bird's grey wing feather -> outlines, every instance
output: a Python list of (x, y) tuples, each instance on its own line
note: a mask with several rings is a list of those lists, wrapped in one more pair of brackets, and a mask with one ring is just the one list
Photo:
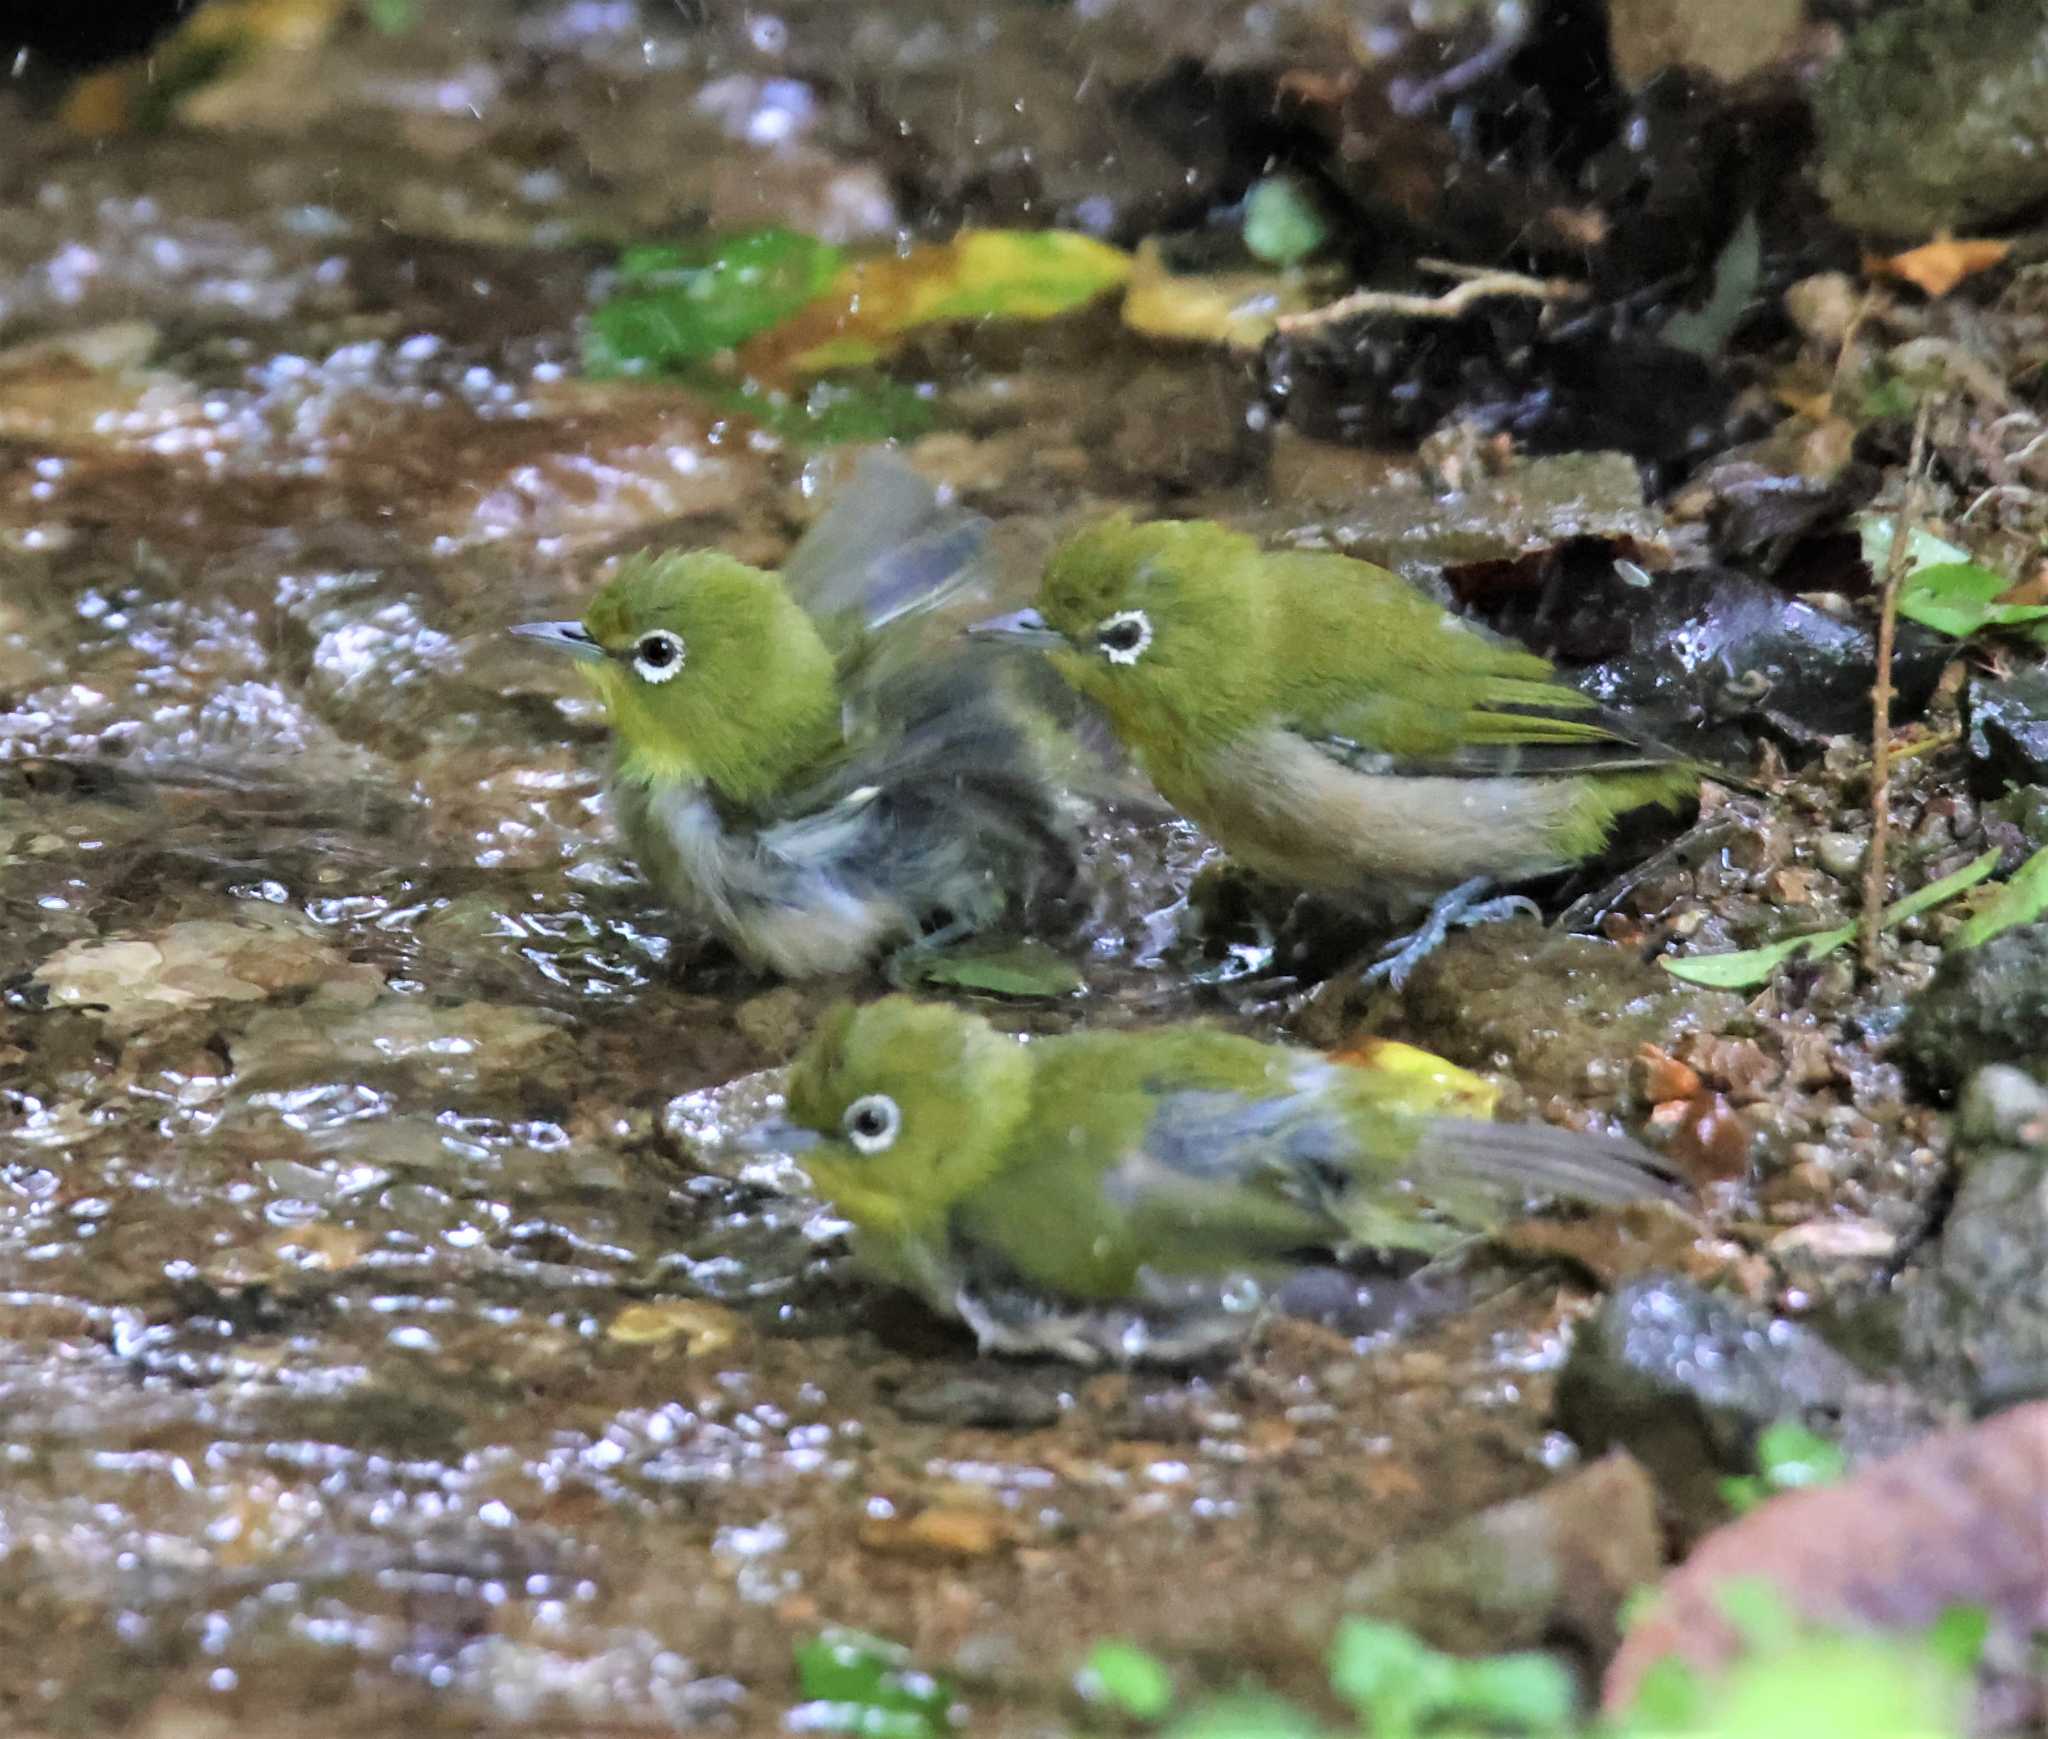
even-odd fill
[(988, 522), (976, 514), (942, 504), (934, 487), (914, 469), (884, 450), (864, 455), (781, 566), (788, 591), (816, 619), (839, 637), (850, 628), (868, 632), (962, 596), (987, 577), (984, 556)]
[(1338, 1113), (1316, 1094), (1304, 1092), (1261, 1098), (1228, 1090), (1147, 1088), (1154, 1093), (1152, 1115), (1140, 1140), (1103, 1178), (1104, 1195), (1142, 1244), (1185, 1255), (1211, 1248), (1229, 1259), (1276, 1257), (1342, 1238), (1345, 1226), (1332, 1210), (1359, 1152), (1357, 1138)]
[(943, 910), (972, 929), (1041, 898), (1058, 898), (1071, 890), (1078, 868), (1078, 821), (1058, 782), (1050, 776), (1023, 709), (1011, 701), (1004, 678), (1012, 663), (995, 650), (975, 648), (901, 669), (876, 691), (866, 729), (815, 780), (783, 797), (761, 837), (764, 847), (781, 852), (834, 857), (847, 877), (876, 885), (915, 910)]

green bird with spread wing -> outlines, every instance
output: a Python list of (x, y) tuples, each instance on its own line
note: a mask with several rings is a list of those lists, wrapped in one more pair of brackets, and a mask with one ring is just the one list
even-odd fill
[(1030, 670), (986, 647), (931, 650), (925, 619), (978, 583), (986, 522), (941, 504), (930, 484), (899, 460), (868, 455), (777, 573), (750, 566), (714, 550), (650, 553), (626, 561), (578, 621), (527, 623), (514, 632), (574, 658), (606, 708), (615, 745), (609, 792), (616, 819), (641, 869), (668, 900), (729, 944), (747, 962), (795, 978), (849, 972), (902, 945), (935, 946), (994, 925), (1020, 923), (1065, 895), (1075, 877), (1078, 805), (1061, 781), (1058, 729), (1030, 695)]

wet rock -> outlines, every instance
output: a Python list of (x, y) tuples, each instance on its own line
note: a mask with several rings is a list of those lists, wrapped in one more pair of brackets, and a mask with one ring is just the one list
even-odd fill
[(1973, 234), (2048, 197), (2048, 152), (2043, 152), (2040, 115), (2048, 105), (2048, 20), (2039, 7), (2000, 0), (1923, 0), (1888, 11), (1862, 28), (1819, 86), (1816, 101), (1822, 153), (1820, 183), (1837, 217), (1852, 227), (1892, 238), (1922, 238), (1935, 231)]
[(1762, 1581), (1797, 1615), (1819, 1623), (1863, 1629), (1922, 1631), (1951, 1607), (1982, 1608), (1992, 1624), (1987, 1658), (2023, 1664), (2048, 1623), (2048, 1565), (2040, 1546), (2048, 1534), (2048, 1404), (2039, 1402), (1969, 1428), (1945, 1432), (1831, 1485), (1783, 1494), (1708, 1537), (1665, 1582), (1607, 1670), (1601, 1700), (1609, 1711), (1628, 1707), (1654, 1663), (1674, 1657), (1704, 1672), (1726, 1667), (1745, 1646), (1723, 1603), (1730, 1584)]
[(2048, 669), (2033, 667), (1999, 681), (1978, 677), (1967, 689), (1966, 718), (1973, 787), (1983, 796), (1998, 796), (2014, 785), (2038, 785), (2048, 780)]
[(1470, 1655), (1538, 1647), (1566, 1640), (1600, 1658), (1618, 1642), (1622, 1603), (1655, 1575), (1664, 1555), (1654, 1487), (1642, 1467), (1625, 1454), (1614, 1454), (1526, 1499), (1500, 1504), (1432, 1538), (1383, 1554), (1344, 1586), (1342, 1610), (1406, 1625), (1437, 1647)]
[(1957, 1370), (1980, 1410), (2048, 1395), (2048, 1090), (2014, 1068), (1993, 1065), (1975, 1075), (1965, 1093), (1958, 1117), (1959, 1186), (1933, 1251), (1910, 1281), (1903, 1326), (1908, 1350), (1917, 1361)]
[(1624, 1446), (1653, 1473), (1670, 1507), (1694, 1525), (1720, 1514), (1719, 1480), (1749, 1466), (1754, 1438), (1766, 1425), (1788, 1418), (1868, 1448), (1894, 1446), (1913, 1428), (1912, 1404), (1873, 1383), (1810, 1326), (1792, 1322), (1669, 1275), (1641, 1277), (1618, 1290), (1581, 1329), (1559, 1382), (1556, 1403), (1559, 1422), (1589, 1453)]
[(78, 1007), (100, 1016), (113, 1032), (134, 1032), (176, 1011), (223, 1002), (261, 1001), (277, 993), (317, 985), (374, 996), (382, 977), (338, 959), (330, 945), (306, 924), (277, 908), (252, 904), (246, 917), (235, 921), (187, 920), (152, 935), (72, 942), (45, 961), (34, 974), (54, 1005)]
[[(1596, 575), (1548, 629), (1563, 646), (1606, 646), (1601, 662), (1579, 677), (1580, 686), (1668, 737), (1682, 738), (1703, 754), (1728, 753), (1742, 745), (1746, 729), (1764, 726), (1800, 745), (1838, 734), (1868, 732), (1875, 663), (1874, 633), (1860, 622), (1845, 621), (1779, 589), (1730, 570), (1704, 569), (1658, 576), (1648, 589), (1624, 590), (1624, 582)], [(1907, 716), (1924, 706), (1954, 645), (1925, 628), (1900, 623), (1893, 668), (1897, 707)]]
[(1982, 823), (1987, 840), (2000, 846), (2007, 855), (2002, 867), (2016, 869), (2025, 858), (2048, 844), (2048, 785), (2027, 785), (2011, 791), (1998, 801), (1984, 805)]
[[(1594, 542), (1656, 565), (1671, 560), (1663, 516), (1646, 502), (1640, 472), (1624, 453), (1582, 452), (1511, 464), (1496, 474), (1460, 471), (1454, 488), (1418, 475), (1335, 467), (1326, 461), (1334, 449), (1324, 447), (1319, 472), (1301, 463), (1294, 467), (1310, 480), (1295, 490), (1303, 505), (1327, 505), (1331, 516), (1316, 527), (1317, 537), (1345, 554), (1385, 566), (1414, 580), (1433, 579), (1447, 570), (1472, 571), (1471, 591), (1483, 591), (1486, 572), (1495, 565), (1515, 564), (1579, 541)], [(1300, 526), (1301, 508), (1291, 505), (1283, 511), (1248, 523), (1278, 535)], [(1276, 450), (1276, 464), (1287, 455), (1284, 444)]]
[(1978, 1069), (1993, 1063), (2012, 1063), (2040, 1074), (2048, 1074), (2048, 921), (2010, 929), (1978, 947), (1947, 953), (1931, 981), (1912, 1004), (1898, 1034), (1898, 1056), (1911, 1075), (1927, 1089), (1951, 1092)]
[(1351, 980), (1332, 980), (1307, 1004), (1297, 1022), (1298, 1035), (1327, 1049), (1338, 1048), (1363, 1027), (1379, 1036), (1401, 1038), (1467, 1067), (1498, 1070), (1513, 1077), (1536, 1102), (1557, 1094), (1581, 1102), (1590, 1091), (1616, 1093), (1626, 1079), (1629, 1060), (1646, 1044), (1670, 1049), (1681, 1032), (1712, 1022), (1733, 1003), (1715, 995), (1683, 990), (1628, 949), (1519, 922), (1486, 925), (1454, 936), (1420, 964), (1400, 997), (1380, 991), (1364, 996)]

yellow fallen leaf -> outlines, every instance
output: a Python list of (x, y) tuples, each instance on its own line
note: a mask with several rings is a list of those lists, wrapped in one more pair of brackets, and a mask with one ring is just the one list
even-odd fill
[(1961, 239), (1939, 234), (1930, 242), (1891, 256), (1864, 256), (1864, 269), (1869, 275), (1891, 277), (1912, 283), (1932, 298), (1944, 296), (1967, 278), (1999, 264), (2010, 252), (2011, 242), (1991, 239)]
[(1121, 249), (1071, 231), (967, 230), (948, 242), (914, 248), (904, 255), (848, 261), (815, 300), (739, 348), (742, 369), (761, 378), (867, 364), (884, 357), (911, 331), (940, 323), (988, 318), (1042, 320), (1068, 312), (1124, 284), (1131, 272), (1131, 257)]
[(1220, 344), (1236, 350), (1255, 350), (1271, 333), (1279, 315), (1303, 311), (1314, 305), (1314, 296), (1300, 277), (1276, 272), (1242, 271), (1202, 274), (1178, 274), (1167, 270), (1156, 240), (1148, 239), (1138, 249), (1122, 308), (1123, 325), (1146, 336)]
[(733, 1344), (740, 1337), (741, 1321), (733, 1312), (711, 1303), (691, 1299), (629, 1305), (618, 1313), (606, 1331), (607, 1339), (618, 1344), (636, 1346), (660, 1345), (680, 1337), (688, 1337), (688, 1352), (695, 1357), (715, 1353)]

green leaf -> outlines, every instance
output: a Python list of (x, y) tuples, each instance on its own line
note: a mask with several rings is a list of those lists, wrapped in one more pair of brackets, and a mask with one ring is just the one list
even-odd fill
[(1797, 1620), (1780, 1591), (1766, 1578), (1753, 1576), (1732, 1579), (1715, 1589), (1715, 1601), (1730, 1624), (1751, 1646), (1761, 1648), (1782, 1640), (1795, 1629)]
[(1696, 1728), (1706, 1689), (1700, 1675), (1680, 1657), (1669, 1654), (1655, 1661), (1641, 1676), (1633, 1701), (1628, 1708), (1627, 1733), (1662, 1734), (1687, 1731)]
[(2013, 876), (2000, 886), (1992, 899), (1965, 922), (1948, 946), (1956, 950), (1976, 947), (2009, 929), (2032, 922), (2048, 909), (2048, 847), (2032, 855)]
[(1794, 959), (1818, 960), (1854, 938), (1855, 926), (1841, 927), (1809, 933), (1748, 950), (1683, 958), (1664, 956), (1658, 962), (1672, 976), (1700, 986), (1729, 989), (1748, 988), (1768, 981), (1781, 966)]
[[(1846, 925), (1742, 951), (1685, 958), (1664, 957), (1658, 962), (1664, 970), (1683, 981), (1715, 988), (1739, 989), (1766, 982), (1780, 965), (1797, 956), (1816, 960), (1847, 943), (1857, 934), (1855, 925)], [(1988, 877), (2002, 854), (1995, 847), (1955, 872), (1884, 908), (1879, 928), (1888, 929), (1947, 900)]]
[[(1997, 603), (1999, 596), (2011, 587), (2010, 579), (1971, 560), (1967, 551), (1917, 526), (1909, 539), (1906, 571), (1899, 594), (1900, 615), (1955, 638), (1965, 638), (1988, 627), (2020, 627), (2048, 618), (2048, 606)], [(1894, 531), (1894, 520), (1866, 514), (1859, 521), (1863, 559), (1880, 582), (1888, 570)]]
[[(1859, 533), (1862, 558), (1874, 577), (1881, 581), (1888, 569), (1894, 529), (1893, 519), (1873, 514), (1858, 515), (1855, 522)], [(1927, 567), (1939, 565), (1968, 564), (1970, 559), (1967, 551), (1934, 535), (1923, 527), (1915, 525), (1908, 541), (1907, 576)]]
[(1756, 298), (1762, 273), (1761, 232), (1754, 209), (1747, 211), (1717, 258), (1711, 294), (1705, 306), (1679, 311), (1665, 325), (1660, 335), (1664, 343), (1707, 359), (1718, 355)]
[(1327, 241), (1330, 229), (1312, 193), (1294, 176), (1282, 174), (1265, 178), (1254, 184), (1246, 196), (1242, 230), (1246, 250), (1259, 260), (1282, 267), (1294, 265), (1316, 252)]
[(1330, 1681), (1332, 1690), (1366, 1718), (1376, 1736), (1416, 1732), (1427, 1715), (1443, 1707), (1455, 1673), (1455, 1664), (1400, 1626), (1350, 1617), (1341, 1623), (1331, 1644)]
[(619, 268), (623, 292), (592, 313), (586, 347), (586, 371), (598, 376), (673, 370), (705, 360), (773, 326), (810, 302), (828, 285), (841, 265), (841, 250), (802, 233), (779, 228), (766, 228), (694, 244), (635, 248), (623, 255)]
[(1052, 998), (1069, 996), (1084, 987), (1085, 979), (1074, 965), (1042, 942), (1029, 941), (989, 949), (903, 950), (890, 961), (889, 976), (901, 989), (934, 984), (1011, 998)]
[(1078, 1689), (1088, 1701), (1106, 1704), (1134, 1718), (1150, 1722), (1162, 1718), (1173, 1702), (1173, 1687), (1170, 1672), (1158, 1658), (1132, 1644), (1116, 1641), (1099, 1643), (1090, 1654), (1078, 1678)]
[(1995, 600), (2011, 586), (2006, 577), (1972, 562), (1938, 563), (1912, 572), (1901, 586), (1899, 614), (1960, 639), (1989, 626), (2016, 626), (2048, 617), (2048, 606), (2001, 604)]
[(795, 1656), (799, 1688), (806, 1701), (799, 1724), (808, 1729), (871, 1735), (875, 1739), (932, 1739), (949, 1731), (953, 1692), (945, 1682), (916, 1669), (902, 1646), (859, 1632), (835, 1627), (797, 1646)]
[(1534, 1733), (1558, 1732), (1570, 1726), (1578, 1700), (1574, 1679), (1562, 1662), (1544, 1653), (1524, 1652), (1461, 1663), (1448, 1712), (1489, 1727), (1503, 1727)]

